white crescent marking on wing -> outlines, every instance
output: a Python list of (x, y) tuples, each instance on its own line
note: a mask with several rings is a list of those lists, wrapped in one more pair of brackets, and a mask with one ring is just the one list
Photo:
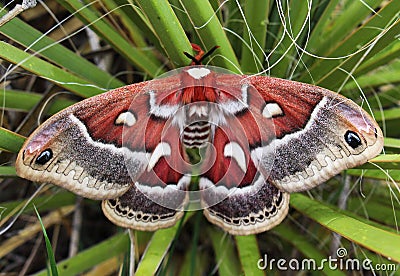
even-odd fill
[(283, 112), (279, 105), (280, 104), (274, 103), (268, 103), (264, 108), (262, 112), (262, 115), (266, 118), (272, 118), (278, 116), (283, 115)]
[(133, 113), (126, 111), (127, 112), (120, 113), (116, 120), (115, 119), (115, 124), (117, 125), (121, 125), (132, 126), (136, 123), (136, 119)]
[(226, 144), (224, 148), (224, 156), (226, 157), (230, 157), (234, 158), (239, 166), (242, 170), (242, 171), (246, 173), (247, 166), (246, 165), (246, 161), (245, 154), (243, 150), (239, 144), (235, 142), (231, 142), (227, 144)]
[(150, 160), (149, 159), (147, 170), (148, 172), (154, 168), (160, 158), (164, 156), (168, 156), (171, 155), (171, 148), (169, 144), (165, 142), (162, 142), (158, 144), (151, 155)]

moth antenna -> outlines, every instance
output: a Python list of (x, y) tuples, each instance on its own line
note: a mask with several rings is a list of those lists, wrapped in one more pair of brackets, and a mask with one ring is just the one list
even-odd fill
[(201, 57), (199, 61), (201, 65), (201, 63), (202, 61), (209, 56), (217, 49), (221, 46), (217, 46), (217, 45), (212, 48)]
[(189, 58), (191, 60), (192, 60), (191, 66), (192, 65), (201, 65), (201, 63), (195, 58), (197, 57), (195, 57), (190, 54), (186, 52), (183, 52), (185, 56)]
[(215, 46), (205, 53), (204, 52), (197, 44), (192, 43), (192, 47), (194, 50), (195, 51), (199, 53), (195, 56), (192, 55), (186, 52), (183, 52), (185, 56), (192, 60), (191, 66), (192, 65), (201, 65), (203, 60), (212, 54), (215, 50), (219, 48), (219, 46)]

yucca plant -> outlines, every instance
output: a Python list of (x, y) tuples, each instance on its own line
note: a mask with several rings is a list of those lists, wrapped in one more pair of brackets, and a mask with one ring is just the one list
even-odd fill
[[(41, 227), (33, 208), (37, 207), (52, 244), (59, 275), (73, 275), (89, 271), (98, 275), (126, 274), (133, 265), (133, 252), (138, 264), (136, 269), (137, 275), (164, 274), (178, 274), (262, 275), (267, 271), (277, 274), (300, 271), (305, 261), (314, 260), (317, 265), (311, 272), (339, 275), (355, 273), (395, 275), (400, 261), (400, 238), (398, 231), (400, 164), (400, 92), (397, 85), (400, 81), (400, 26), (399, 21), (400, 1), (372, 0), (295, 1), (241, 0), (232, 1), (203, 0), (112, 0), (86, 1), (42, 1), (37, 7), (27, 10), (1, 27), (0, 56), (2, 63), (2, 127), (0, 131), (0, 146), (2, 153), (0, 206), (1, 210), (0, 271), (46, 275), (47, 257), (40, 253), (43, 246)], [(319, 85), (351, 98), (371, 113), (383, 129), (385, 137), (385, 152), (361, 167), (348, 170), (307, 193), (292, 194), (290, 215), (282, 224), (264, 234), (245, 236), (230, 236), (208, 223), (200, 213), (187, 213), (182, 223), (153, 233), (134, 231), (130, 238), (124, 230), (113, 225), (103, 217), (97, 202), (79, 198), (71, 193), (51, 185), (42, 187), (16, 177), (14, 166), (15, 157), (25, 138), (44, 118), (80, 100), (126, 84), (151, 79), (171, 69), (188, 65), (190, 61), (182, 52), (192, 52), (191, 43), (196, 43), (204, 49), (220, 48), (206, 63), (240, 73), (270, 75)], [(367, 264), (347, 272), (346, 260)], [(337, 259), (337, 267), (328, 262), (329, 258)], [(1, 17), (7, 13), (7, 9), (1, 9)]]

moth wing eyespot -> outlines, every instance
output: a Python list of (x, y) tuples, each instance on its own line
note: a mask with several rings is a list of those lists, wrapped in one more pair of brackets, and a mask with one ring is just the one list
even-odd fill
[(348, 130), (345, 134), (344, 137), (346, 142), (351, 148), (355, 149), (361, 145), (362, 145), (362, 141), (358, 134), (352, 131)]
[(44, 165), (53, 158), (53, 153), (51, 149), (44, 149), (46, 150), (42, 151), (36, 159), (35, 162), (36, 163), (40, 165)]

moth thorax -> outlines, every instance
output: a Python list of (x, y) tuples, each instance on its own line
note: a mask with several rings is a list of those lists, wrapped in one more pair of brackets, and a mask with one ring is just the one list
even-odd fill
[(209, 141), (210, 133), (210, 123), (207, 121), (197, 121), (185, 126), (185, 127), (183, 131), (182, 140), (184, 147), (189, 148), (201, 148), (206, 146)]

